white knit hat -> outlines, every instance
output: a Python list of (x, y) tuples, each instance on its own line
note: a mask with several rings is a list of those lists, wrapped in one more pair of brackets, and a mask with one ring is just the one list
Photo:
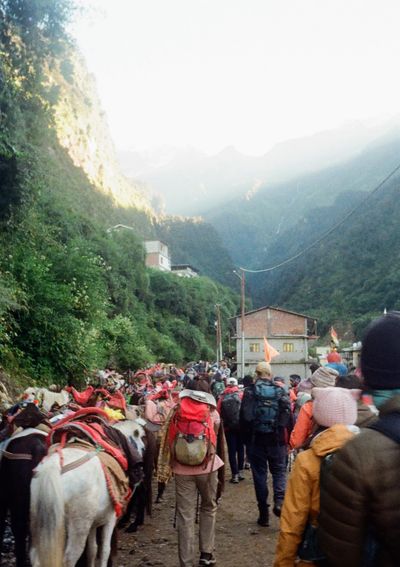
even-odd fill
[(357, 419), (357, 400), (361, 390), (353, 390), (335, 387), (327, 387), (323, 388), (315, 387), (313, 390), (314, 403), (313, 401), (313, 416), (315, 421), (320, 425), (326, 427), (330, 427), (336, 424), (350, 425), (354, 425)]

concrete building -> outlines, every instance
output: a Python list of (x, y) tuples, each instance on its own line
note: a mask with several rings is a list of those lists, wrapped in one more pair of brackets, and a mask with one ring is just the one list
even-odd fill
[(177, 264), (171, 266), (171, 271), (175, 274), (181, 277), (186, 277), (190, 278), (197, 277), (199, 276), (199, 272), (195, 268), (188, 264)]
[[(316, 339), (316, 320), (307, 316), (275, 307), (266, 306), (246, 313), (244, 319), (244, 352), (245, 374), (253, 374), (258, 362), (265, 360), (264, 347), (264, 337), (280, 354), (272, 359), (271, 365), (275, 376), (281, 376), (287, 378), (291, 374), (297, 374), (304, 378), (308, 377), (308, 341)], [(241, 316), (234, 317), (236, 346), (238, 369), (238, 375), (241, 376), (241, 366), (242, 362), (241, 355)]]
[(145, 241), (144, 244), (146, 252), (146, 266), (164, 271), (171, 271), (171, 260), (169, 254), (168, 246), (158, 240), (152, 241)]

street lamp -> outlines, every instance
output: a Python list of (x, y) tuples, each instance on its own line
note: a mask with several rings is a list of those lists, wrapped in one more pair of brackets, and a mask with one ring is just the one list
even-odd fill
[(244, 378), (245, 372), (245, 363), (244, 356), (245, 348), (244, 350), (245, 340), (244, 324), (245, 320), (245, 274), (243, 269), (240, 269), (240, 273), (234, 269), (233, 273), (241, 280), (241, 377)]

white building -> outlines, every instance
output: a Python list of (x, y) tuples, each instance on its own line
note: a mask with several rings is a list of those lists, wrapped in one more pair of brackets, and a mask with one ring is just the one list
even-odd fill
[(195, 268), (188, 264), (177, 264), (171, 266), (171, 271), (175, 274), (181, 277), (186, 277), (190, 278), (197, 277), (199, 276), (199, 272)]
[(171, 261), (169, 253), (168, 246), (158, 240), (150, 240), (144, 242), (146, 253), (146, 266), (164, 271), (171, 271)]

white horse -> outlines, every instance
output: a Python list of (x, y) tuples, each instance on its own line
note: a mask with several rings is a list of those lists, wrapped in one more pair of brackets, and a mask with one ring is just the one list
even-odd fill
[[(63, 465), (67, 470), (62, 474), (59, 454), (55, 453), (44, 459), (38, 466), (31, 482), (31, 505), (30, 518), (32, 538), (30, 556), (33, 567), (74, 567), (87, 546), (87, 567), (106, 567), (111, 549), (111, 537), (117, 521), (117, 517), (109, 493), (101, 463), (95, 453), (67, 446), (62, 449)], [(121, 424), (115, 424), (129, 438), (135, 439), (138, 446), (143, 446), (140, 436), (145, 433), (141, 425), (128, 420), (122, 429)], [(68, 465), (82, 460), (80, 465), (68, 470)], [(99, 528), (101, 532), (100, 543), (97, 542), (96, 533)]]
[(55, 402), (60, 406), (64, 406), (71, 401), (71, 395), (64, 389), (59, 392), (52, 391), (46, 388), (29, 387), (24, 391), (23, 395), (24, 401), (32, 401), (32, 402), (36, 399), (38, 400), (40, 407), (43, 407), (48, 413), (51, 409)]

